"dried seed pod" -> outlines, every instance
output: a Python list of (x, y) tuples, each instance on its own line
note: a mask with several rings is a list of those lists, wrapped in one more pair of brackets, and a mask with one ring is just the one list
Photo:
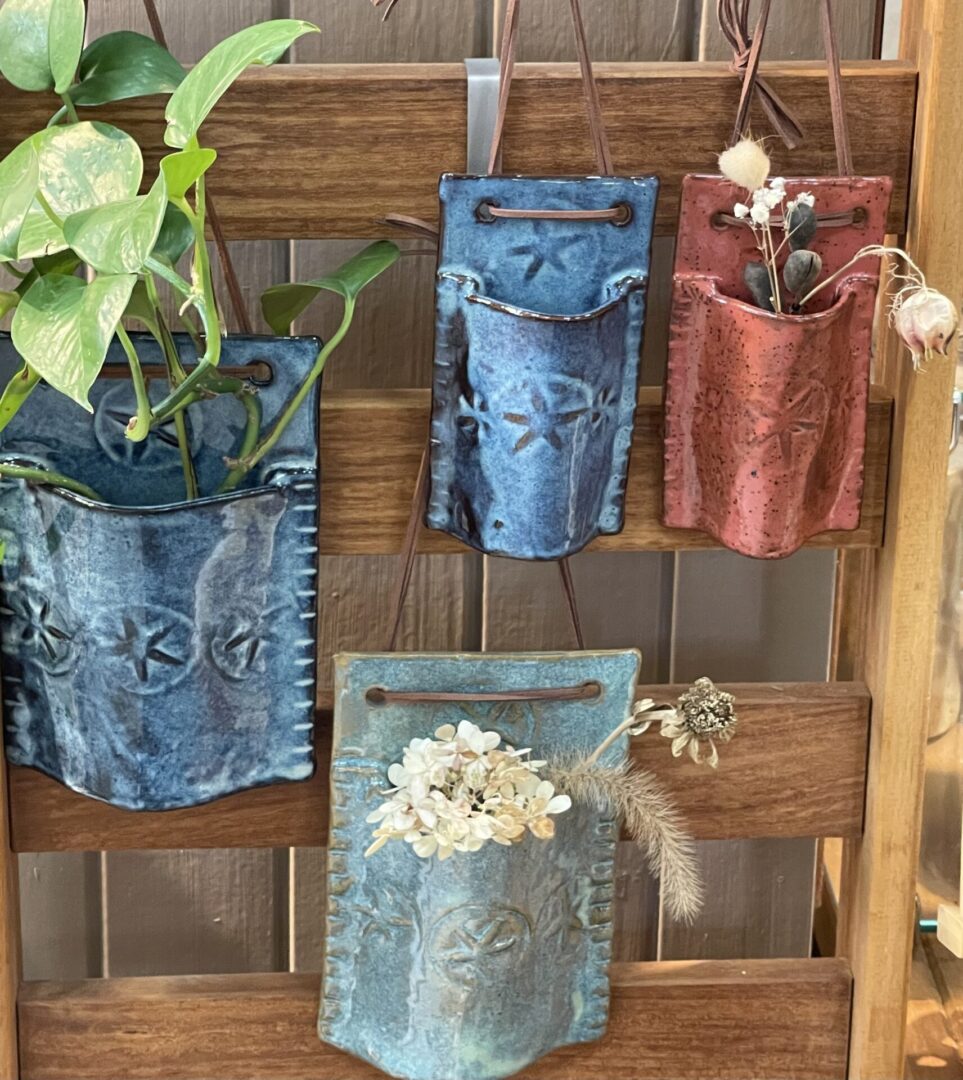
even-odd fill
[(759, 262), (749, 262), (745, 267), (743, 276), (745, 282), (758, 306), (766, 311), (774, 311), (774, 306), (772, 296), (772, 283), (766, 264)]
[(787, 289), (797, 297), (802, 296), (813, 286), (822, 269), (822, 259), (817, 253), (802, 249), (792, 251), (786, 262), (783, 271), (783, 279)]
[(789, 241), (790, 248), (794, 251), (806, 248), (814, 238), (818, 225), (816, 213), (812, 207), (803, 203), (798, 202), (788, 211), (785, 224)]
[(913, 355), (914, 365), (918, 367), (924, 359), (929, 360), (934, 353), (946, 356), (948, 346), (957, 329), (959, 316), (954, 304), (946, 296), (935, 290), (923, 286), (917, 291), (903, 292), (893, 306), (892, 316), (898, 333)]

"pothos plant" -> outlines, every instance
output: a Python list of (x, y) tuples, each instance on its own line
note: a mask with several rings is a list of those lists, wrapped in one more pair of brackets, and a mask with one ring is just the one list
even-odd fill
[[(268, 430), (264, 431), (256, 387), (219, 370), (224, 326), (215, 297), (206, 232), (209, 214), (205, 177), (217, 158), (216, 150), (202, 144), (201, 127), (217, 102), (246, 67), (275, 63), (299, 36), (319, 31), (312, 23), (288, 18), (246, 28), (216, 45), (188, 74), (163, 46), (129, 30), (107, 34), (84, 47), (85, 0), (7, 0), (0, 10), (0, 71), (15, 87), (52, 96), (52, 116), (46, 127), (23, 141), (0, 163), (0, 260), (18, 282), (13, 290), (0, 292), (0, 316), (12, 313), (11, 340), (24, 364), (0, 397), (1, 432), (42, 380), (90, 412), (89, 394), (116, 335), (127, 358), (137, 407), (126, 428), (126, 439), (139, 443), (159, 424), (172, 422), (178, 439), (188, 500), (211, 492), (198, 492), (185, 415), (192, 405), (222, 394), (234, 395), (245, 407), (246, 425), (236, 457), (227, 461), (219, 492), (234, 490), (274, 445), (319, 378), (328, 358), (348, 331), (361, 290), (399, 257), (396, 245), (375, 242), (329, 275), (311, 282), (275, 285), (262, 296), (263, 315), (275, 334), (288, 334), (292, 323), (322, 290), (339, 294), (344, 305), (342, 322), (317, 354), (313, 368)], [(130, 135), (112, 124), (82, 118), (86, 109), (121, 99), (167, 94), (165, 142), (169, 148), (150, 187), (141, 194), (144, 166), (141, 149)], [(137, 348), (124, 324), (142, 325), (159, 346), (165, 362), (165, 394), (153, 404)], [(0, 474), (63, 487), (93, 499), (98, 494), (77, 478), (4, 461)], [(175, 294), (179, 321), (196, 346), (197, 363), (184, 365), (162, 305), (162, 292), (169, 288)]]

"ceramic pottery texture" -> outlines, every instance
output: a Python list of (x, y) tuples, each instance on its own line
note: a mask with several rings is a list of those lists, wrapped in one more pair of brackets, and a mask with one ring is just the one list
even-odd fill
[[(345, 656), (337, 657), (325, 971), (319, 1025), (320, 1038), (372, 1063), (389, 1074), (411, 1080), (494, 1080), (514, 1074), (553, 1049), (600, 1038), (607, 1024), (616, 822), (580, 804), (555, 818), (556, 838), (544, 842), (530, 835), (511, 849), (491, 843), (476, 853), (457, 853), (445, 862), (421, 859), (403, 842), (391, 842), (366, 860), (362, 854), (373, 839), (365, 816), (383, 800), (387, 770), (412, 738), (431, 737), (440, 724), (468, 719), (517, 747), (532, 747), (534, 759), (593, 750), (630, 713), (639, 665), (638, 652), (435, 656)], [(598, 701), (378, 705), (365, 702), (369, 688), (462, 692), (573, 686), (593, 681), (603, 688)], [(627, 751), (625, 740), (605, 760), (615, 765)]]
[[(542, 179), (515, 177), (445, 177), (440, 186), (442, 228), (436, 297), (437, 317), (431, 437), (431, 487), (427, 523), (486, 553), (528, 559), (554, 559), (575, 553), (600, 534), (618, 533), (623, 526), (625, 486), (634, 416), (657, 183), (655, 178)], [(485, 218), (488, 205), (517, 209), (603, 209), (622, 204), (632, 212), (628, 222)]]
[[(879, 275), (879, 259), (863, 259), (808, 304), (802, 316), (769, 313), (754, 305), (741, 277), (745, 264), (760, 258), (749, 226), (714, 225), (714, 215), (728, 212), (746, 194), (720, 177), (689, 176), (684, 179), (674, 275), (665, 411), (665, 525), (702, 530), (738, 553), (763, 558), (780, 558), (795, 552), (809, 537), (827, 530), (855, 530), (860, 518), (873, 323)], [(821, 225), (809, 247), (823, 258), (821, 281), (845, 264), (865, 245), (882, 243), (891, 191), (889, 178), (823, 178), (788, 181), (789, 199), (806, 190), (815, 194), (817, 215), (856, 211), (858, 221), (842, 226)]]
[[(0, 535), (5, 545), (3, 565), (2, 650), (7, 753), (10, 763), (38, 768), (78, 791), (129, 809), (158, 810), (193, 805), (254, 786), (309, 777), (313, 773), (312, 726), (315, 695), (314, 634), (317, 514), (316, 393), (242, 491), (183, 503), (183, 479), (176, 441), (164, 426), (139, 445), (123, 438), (134, 404), (128, 384), (102, 379), (91, 392), (94, 416), (46, 386), (38, 387), (1, 437), (2, 455), (63, 470), (121, 505), (111, 506), (55, 489), (11, 481), (0, 482)], [(224, 342), (224, 366), (265, 361), (274, 373), (260, 393), (266, 424), (275, 417), (315, 360), (317, 340), (231, 339)], [(192, 409), (191, 444), (202, 490), (214, 490), (225, 474), (223, 456), (237, 453), (245, 412), (233, 398), (217, 398)], [(147, 372), (161, 381), (156, 349), (137, 339)], [(3, 380), (20, 365), (7, 338), (0, 345)]]

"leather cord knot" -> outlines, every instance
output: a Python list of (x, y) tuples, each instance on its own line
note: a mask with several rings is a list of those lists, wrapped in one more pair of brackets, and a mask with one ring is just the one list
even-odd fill
[(748, 125), (749, 111), (754, 90), (775, 132), (789, 149), (795, 149), (803, 140), (804, 132), (790, 109), (768, 82), (758, 75), (758, 65), (768, 14), (769, 0), (765, 0), (754, 35), (749, 32), (749, 12), (750, 0), (717, 0), (717, 15), (722, 32), (733, 51), (733, 57), (729, 69), (742, 80), (743, 90), (732, 140), (733, 144), (742, 138)]

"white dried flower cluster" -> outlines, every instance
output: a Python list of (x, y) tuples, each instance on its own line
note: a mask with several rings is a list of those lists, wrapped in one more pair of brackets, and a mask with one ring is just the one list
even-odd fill
[(371, 855), (392, 839), (409, 844), (418, 856), (445, 860), (457, 852), (478, 851), (488, 840), (506, 846), (520, 842), (528, 832), (543, 840), (555, 835), (553, 816), (571, 808), (570, 796), (556, 794), (553, 784), (540, 778), (538, 771), (547, 762), (526, 760), (530, 750), (501, 746), (501, 737), (495, 731), (484, 731), (469, 721), (461, 721), (457, 728), (449, 724), (438, 728), (433, 739), (413, 739), (405, 750), (402, 762), (390, 765), (387, 776), (393, 787), (383, 793), (389, 798), (366, 819), (376, 825), (374, 842), (364, 854)]
[[(770, 226), (772, 212), (786, 200), (786, 179), (781, 177), (776, 177), (752, 192), (751, 204), (737, 202), (734, 207), (734, 216), (740, 219), (748, 219), (754, 227)], [(812, 193), (802, 192), (794, 199), (787, 201), (784, 210), (784, 217), (788, 218), (798, 205), (813, 207), (816, 201)]]

